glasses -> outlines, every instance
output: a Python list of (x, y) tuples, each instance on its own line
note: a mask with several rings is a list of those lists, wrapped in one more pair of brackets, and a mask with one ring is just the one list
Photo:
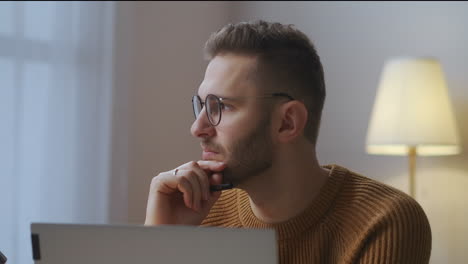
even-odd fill
[(192, 100), (192, 104), (195, 117), (197, 120), (204, 106), (206, 107), (206, 113), (209, 121), (212, 126), (216, 126), (220, 123), (221, 119), (222, 111), (225, 106), (223, 102), (225, 100), (245, 98), (254, 98), (261, 99), (265, 98), (284, 97), (290, 100), (295, 100), (293, 97), (285, 93), (274, 93), (262, 96), (254, 97), (238, 97), (222, 98), (212, 94), (207, 95), (204, 103), (198, 95), (193, 96)]

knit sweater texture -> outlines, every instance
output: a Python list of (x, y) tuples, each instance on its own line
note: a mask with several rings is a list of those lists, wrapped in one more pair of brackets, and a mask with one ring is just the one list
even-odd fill
[(338, 165), (327, 165), (330, 175), (319, 193), (307, 209), (297, 216), (285, 222), (274, 224), (265, 223), (259, 220), (252, 211), (247, 193), (239, 189), (235, 189), (224, 191), (203, 222), (203, 226), (233, 227), (242, 228), (270, 228), (276, 231), (279, 263), (384, 263), (407, 264), (429, 263), (431, 248), (431, 231), (428, 219), (420, 205), (413, 198), (394, 188), (358, 174)]

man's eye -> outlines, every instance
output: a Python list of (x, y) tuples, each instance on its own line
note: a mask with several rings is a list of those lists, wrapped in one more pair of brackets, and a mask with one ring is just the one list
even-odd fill
[(232, 106), (224, 103), (221, 103), (221, 110), (223, 111), (228, 110), (228, 111), (232, 109)]

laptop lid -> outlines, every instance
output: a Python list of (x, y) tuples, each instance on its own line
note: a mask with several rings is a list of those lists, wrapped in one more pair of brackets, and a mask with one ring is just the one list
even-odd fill
[(31, 232), (34, 264), (80, 264), (84, 263), (91, 264), (155, 264), (159, 263), (170, 264), (176, 263), (205, 264), (235, 264), (244, 263), (267, 264), (277, 263), (277, 249), (274, 229), (251, 229), (191, 226), (159, 226), (119, 225), (67, 224), (31, 223)]

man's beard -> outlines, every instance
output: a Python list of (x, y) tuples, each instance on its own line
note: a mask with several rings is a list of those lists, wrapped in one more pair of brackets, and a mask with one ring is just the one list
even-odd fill
[(231, 183), (235, 186), (271, 168), (273, 161), (273, 151), (272, 142), (270, 134), (270, 119), (269, 115), (264, 115), (259, 123), (252, 131), (252, 133), (234, 143), (230, 152), (230, 157), (227, 161), (227, 166), (223, 173), (223, 182), (227, 183)]

